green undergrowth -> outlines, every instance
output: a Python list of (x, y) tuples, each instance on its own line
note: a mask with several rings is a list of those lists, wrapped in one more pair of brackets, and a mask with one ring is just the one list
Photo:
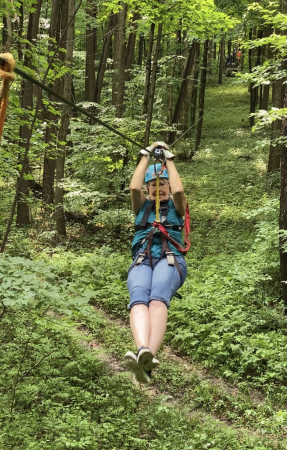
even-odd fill
[(65, 448), (97, 450), (126, 449), (155, 449), (170, 450), (176, 448), (184, 450), (209, 448), (216, 450), (227, 449), (231, 450), (250, 449), (258, 450), (285, 449), (280, 443), (269, 443), (263, 438), (241, 434), (205, 416), (195, 415), (189, 416), (187, 411), (169, 405), (166, 398), (151, 398), (131, 384), (130, 376), (125, 373), (112, 374), (95, 356), (92, 352), (82, 348), (69, 332), (70, 327), (64, 321), (60, 323), (52, 318), (36, 316), (32, 309), (27, 308), (22, 310), (12, 309), (2, 317), (0, 334), (1, 344), (0, 359), (1, 363), (0, 380), (1, 403), (0, 414), (0, 448), (15, 450), (26, 449), (61, 450)]
[[(163, 394), (178, 401), (182, 407), (188, 408), (191, 413), (196, 411), (206, 412), (235, 427), (244, 427), (254, 430), (263, 435), (267, 434), (284, 437), (287, 417), (283, 409), (275, 406), (268, 398), (264, 398), (260, 393), (252, 391), (246, 392), (233, 385), (224, 383), (222, 379), (211, 376), (198, 365), (190, 365), (186, 368), (185, 360), (172, 359), (170, 353), (165, 353), (164, 346), (159, 354), (160, 364), (159, 369), (153, 373), (152, 384)], [(104, 317), (102, 313), (97, 312), (98, 321), (83, 318), (80, 325), (88, 328), (90, 338), (100, 342), (112, 357), (122, 360), (126, 351), (134, 348), (130, 330), (125, 326), (120, 326)]]

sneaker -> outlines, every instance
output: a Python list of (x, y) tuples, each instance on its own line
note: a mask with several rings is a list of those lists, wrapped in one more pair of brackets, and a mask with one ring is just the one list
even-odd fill
[(138, 365), (144, 369), (147, 372), (151, 371), (153, 368), (153, 361), (154, 357), (149, 348), (144, 347), (140, 347), (138, 351), (137, 357), (137, 361)]
[(124, 362), (125, 366), (129, 368), (134, 374), (136, 378), (137, 381), (141, 383), (149, 383), (150, 379), (150, 378), (143, 366), (140, 366), (137, 361), (137, 357), (133, 352), (129, 351), (125, 354), (124, 358)]

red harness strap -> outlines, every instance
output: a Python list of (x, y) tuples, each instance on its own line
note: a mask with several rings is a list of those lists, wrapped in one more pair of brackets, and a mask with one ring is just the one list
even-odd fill
[(189, 238), (190, 228), (190, 220), (189, 207), (187, 203), (186, 207), (185, 224), (185, 232), (184, 241), (186, 246), (185, 248), (174, 239), (170, 236), (166, 229), (161, 223), (157, 222), (153, 222), (152, 226), (159, 229), (163, 235), (167, 238), (174, 247), (183, 253), (187, 253), (190, 247), (191, 243)]

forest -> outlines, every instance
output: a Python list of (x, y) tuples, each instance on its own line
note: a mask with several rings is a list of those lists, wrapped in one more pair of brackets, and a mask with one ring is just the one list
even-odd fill
[[(287, 450), (287, 98), (285, 94), (287, 75), (287, 0), (195, 0), (127, 1), (77, 0), (1, 0), (0, 5), (0, 74), (2, 81), (0, 105), (0, 450), (119, 450), (205, 450)], [(126, 351), (135, 349), (129, 324), (127, 279), (135, 219), (131, 206), (129, 183), (140, 159), (139, 152), (155, 141), (163, 141), (170, 145), (189, 205), (191, 220), (191, 247), (186, 257), (188, 276), (179, 292), (183, 298), (173, 298), (169, 309), (167, 330), (159, 354), (160, 364), (148, 385), (139, 385), (122, 363)]]

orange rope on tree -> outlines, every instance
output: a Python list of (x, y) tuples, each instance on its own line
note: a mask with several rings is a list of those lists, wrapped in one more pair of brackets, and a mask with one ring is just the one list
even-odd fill
[(13, 72), (15, 68), (15, 62), (13, 56), (9, 53), (0, 54), (0, 58), (4, 58), (5, 62), (4, 64), (0, 64), (0, 77), (3, 79), (2, 84), (0, 95), (0, 140), (1, 140), (4, 124), (8, 101), (9, 83), (15, 80), (15, 73)]

